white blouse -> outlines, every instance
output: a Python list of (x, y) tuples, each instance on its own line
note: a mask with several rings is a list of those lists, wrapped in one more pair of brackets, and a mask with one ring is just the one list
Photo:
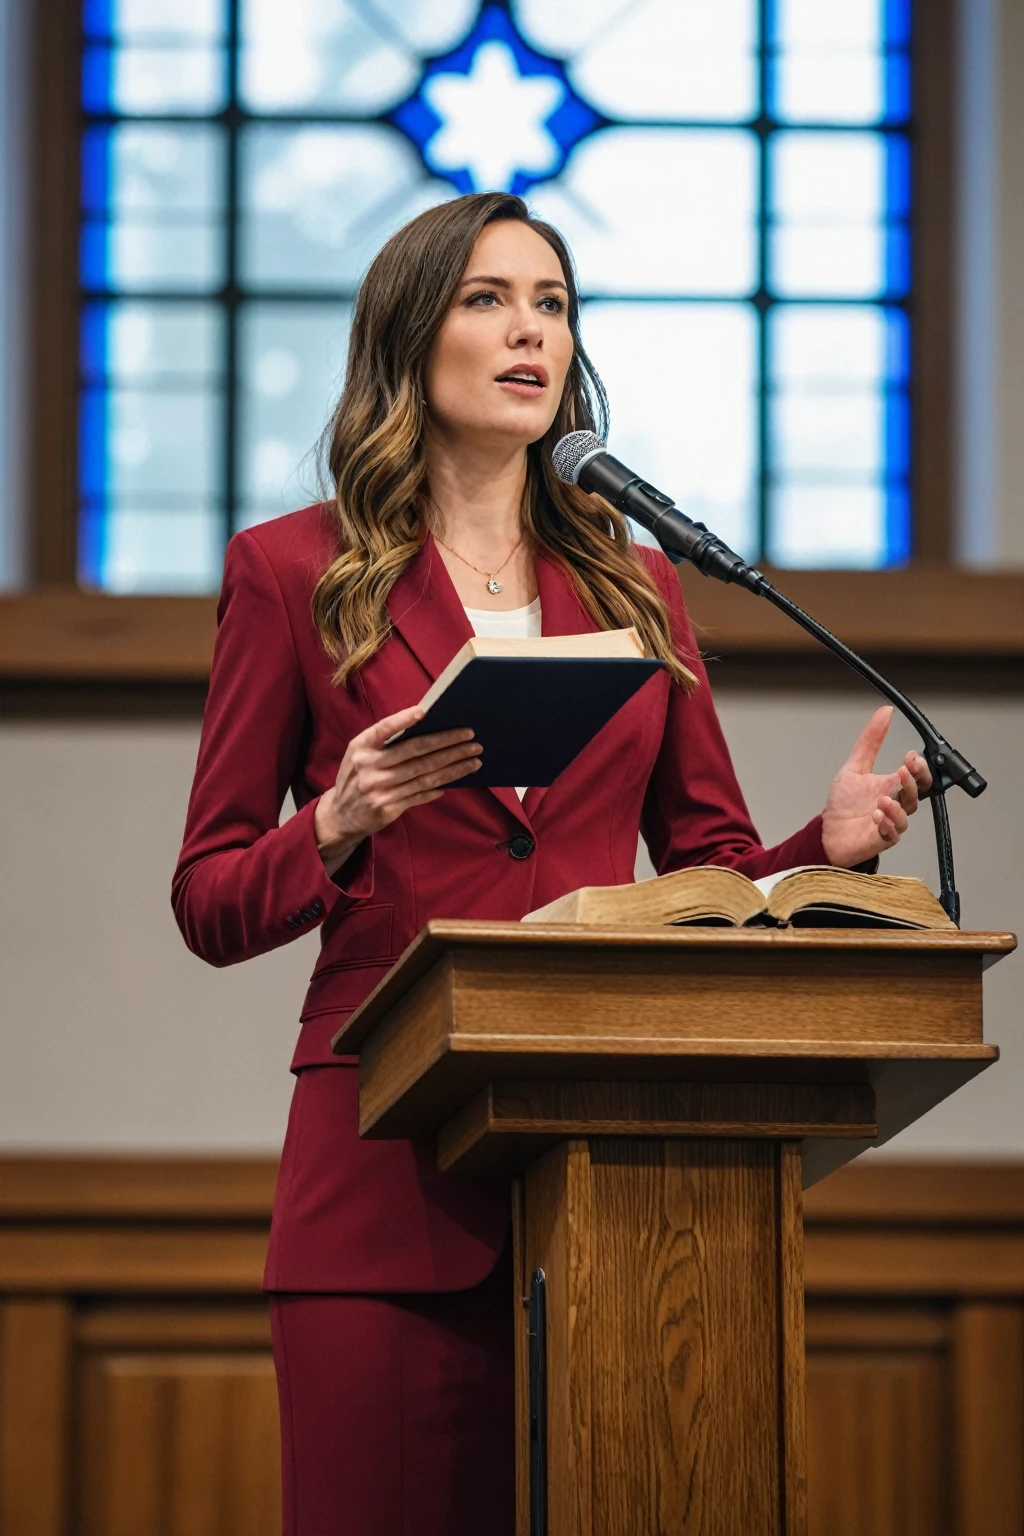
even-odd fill
[[(541, 605), (539, 595), (531, 604), (515, 609), (502, 612), (465, 608), (466, 615), (475, 634), (490, 637), (521, 639), (539, 637), (542, 632)], [(521, 801), (525, 794), (527, 786), (516, 786), (516, 792)]]

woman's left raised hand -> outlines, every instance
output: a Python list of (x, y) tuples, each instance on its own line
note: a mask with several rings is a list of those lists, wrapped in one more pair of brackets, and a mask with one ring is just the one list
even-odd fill
[(931, 773), (922, 754), (909, 751), (898, 771), (882, 774), (874, 772), (876, 759), (892, 719), (893, 707), (884, 706), (875, 711), (855, 743), (848, 758), (831, 783), (823, 814), (822, 843), (831, 865), (849, 868), (873, 858), (896, 843), (907, 829), (909, 816), (918, 809), (919, 795), (931, 788)]

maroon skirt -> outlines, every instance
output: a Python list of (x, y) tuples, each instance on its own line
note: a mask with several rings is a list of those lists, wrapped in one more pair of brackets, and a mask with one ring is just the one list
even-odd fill
[(514, 1381), (512, 1272), (508, 1248), (484, 1283), (466, 1292), (402, 1296), (275, 1294), (270, 1297), (273, 1345), (281, 1408), (284, 1536), (481, 1536), (514, 1536)]

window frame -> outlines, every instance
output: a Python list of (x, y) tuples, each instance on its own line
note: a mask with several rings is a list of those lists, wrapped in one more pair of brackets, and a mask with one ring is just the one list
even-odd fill
[[(76, 586), (79, 311), (78, 255), (81, 33), (79, 0), (35, 0), (31, 41), (30, 72), (30, 332), (28, 507), (29, 589), (0, 601), (0, 676), (195, 681), (208, 673), (216, 598), (90, 594)], [(1024, 575), (965, 571), (954, 568), (952, 498), (955, 480), (954, 317), (955, 146), (953, 117), (955, 0), (915, 0), (912, 19), (913, 114), (911, 127), (914, 185), (912, 217), (912, 559), (897, 571), (781, 571), (777, 583), (855, 646), (872, 655), (993, 659), (1024, 655)], [(690, 573), (683, 581), (694, 618), (707, 645), (719, 656), (793, 656), (814, 645), (760, 604)]]

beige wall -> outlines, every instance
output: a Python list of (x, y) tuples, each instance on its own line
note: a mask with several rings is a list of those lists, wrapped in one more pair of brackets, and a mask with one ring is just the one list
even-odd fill
[(1024, 565), (1024, 281), (1024, 89), (1024, 0), (1003, 0), (999, 7), (998, 55), (1000, 62), (998, 91), (999, 161), (997, 208), (998, 337), (998, 425), (997, 452), (1000, 519), (999, 558), (1007, 564)]
[[(276, 1148), (283, 1133), (290, 1083), (287, 1070), (304, 983), (314, 961), (316, 940), (311, 936), (241, 967), (216, 972), (187, 954), (174, 925), (167, 897), (195, 755), (198, 728), (193, 724), (33, 724), (0, 727), (3, 824), (0, 839), (0, 972), (3, 988), (0, 1148)], [(990, 777), (992, 789), (976, 804), (957, 796), (952, 806), (965, 921), (972, 926), (1024, 926), (1024, 825), (1017, 797), (1024, 738), (1024, 703), (935, 698), (923, 701), (950, 736)], [(725, 694), (721, 709), (743, 784), (764, 837), (776, 841), (819, 808), (828, 780), (872, 705), (868, 696)], [(1010, 959), (987, 979), (988, 1033), (1005, 1047), (1005, 1061), (905, 1138), (915, 1152), (1024, 1155), (1024, 1034), (1020, 1018), (1021, 962)], [(908, 844), (890, 856), (886, 867), (934, 879), (929, 819), (921, 817)]]

